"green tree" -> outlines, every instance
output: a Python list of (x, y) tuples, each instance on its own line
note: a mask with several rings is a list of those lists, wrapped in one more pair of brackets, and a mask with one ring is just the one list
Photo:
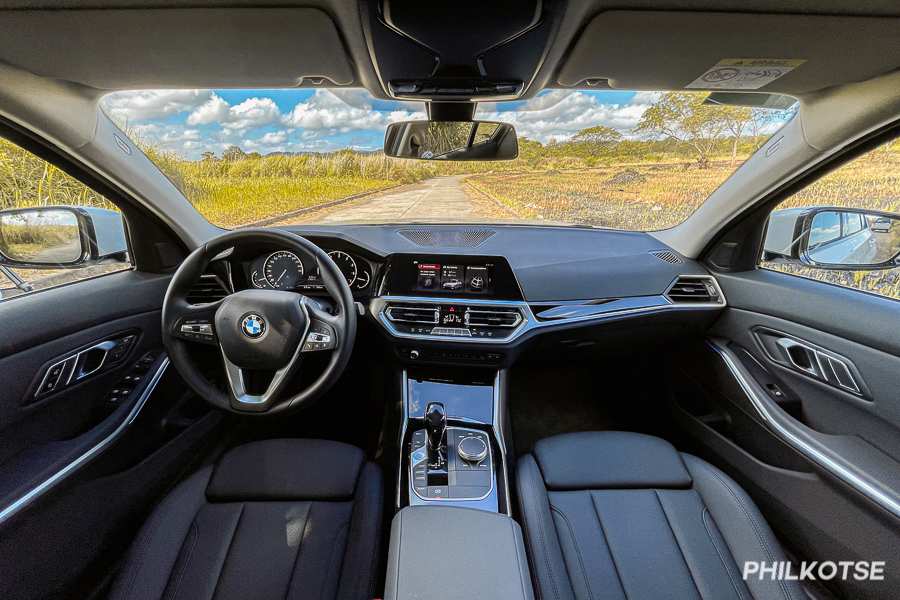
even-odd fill
[(601, 146), (610, 146), (620, 141), (622, 137), (621, 133), (614, 129), (602, 125), (598, 125), (589, 128), (583, 129), (578, 132), (573, 136), (572, 141), (586, 143)]
[(246, 153), (239, 147), (233, 144), (224, 150), (222, 156), (223, 160), (228, 161), (236, 161), (242, 159), (246, 157)]
[(707, 94), (676, 92), (667, 92), (645, 111), (635, 130), (636, 132), (665, 137), (687, 145), (692, 149), (701, 168), (707, 167), (711, 156), (715, 151), (723, 135), (728, 132), (727, 119), (721, 106), (703, 104)]

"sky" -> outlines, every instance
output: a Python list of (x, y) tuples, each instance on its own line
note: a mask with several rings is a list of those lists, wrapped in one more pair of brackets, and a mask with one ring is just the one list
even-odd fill
[[(363, 89), (285, 89), (281, 90), (150, 90), (112, 93), (102, 100), (103, 109), (132, 136), (194, 161), (210, 150), (219, 156), (226, 147), (236, 145), (246, 152), (325, 152), (346, 148), (372, 151), (382, 147), (385, 127), (391, 122), (425, 118), (423, 103), (376, 100)], [(598, 125), (612, 127), (627, 136), (657, 94), (648, 92), (547, 90), (527, 101), (478, 104), (477, 118), (512, 123), (520, 136), (546, 143), (566, 140), (582, 129)]]

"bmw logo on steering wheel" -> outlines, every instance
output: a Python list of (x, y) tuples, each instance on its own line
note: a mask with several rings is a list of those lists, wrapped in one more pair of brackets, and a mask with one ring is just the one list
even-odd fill
[(258, 339), (264, 335), (266, 331), (266, 322), (262, 317), (254, 313), (249, 313), (242, 318), (240, 326), (241, 332), (246, 336), (252, 339)]

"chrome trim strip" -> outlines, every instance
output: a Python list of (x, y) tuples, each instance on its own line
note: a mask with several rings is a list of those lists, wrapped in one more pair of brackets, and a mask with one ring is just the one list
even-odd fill
[(44, 481), (29, 491), (0, 512), (0, 524), (2, 524), (77, 470), (121, 435), (124, 430), (134, 421), (149, 399), (169, 364), (169, 358), (165, 355), (162, 361), (126, 418), (105, 438)]
[[(499, 447), (502, 460), (502, 471), (504, 495), (504, 499), (506, 507), (506, 514), (512, 518), (511, 494), (510, 493), (508, 473), (509, 468), (507, 455), (507, 451), (502, 421), (505, 413), (505, 398), (502, 384), (501, 375), (506, 371), (498, 370), (495, 379), (493, 389), (493, 419), (492, 428)], [(496, 461), (494, 461), (494, 471), (496, 475), (497, 470)]]
[[(541, 321), (536, 318), (529, 304), (522, 301), (507, 301), (479, 299), (463, 299), (440, 297), (398, 296), (384, 296), (372, 298), (369, 304), (369, 312), (387, 331), (393, 337), (403, 339), (497, 345), (510, 343), (531, 330), (580, 323), (599, 322), (620, 317), (667, 310), (719, 310), (727, 306), (725, 296), (714, 277), (702, 275), (678, 277), (691, 277), (711, 280), (719, 293), (722, 301), (713, 303), (673, 303), (663, 295), (656, 296), (659, 300), (658, 304), (633, 308), (627, 308), (603, 313)], [(515, 308), (521, 311), (523, 318), (507, 337), (493, 338), (431, 335), (405, 333), (397, 330), (386, 315), (389, 302), (404, 303), (413, 303), (450, 304), (504, 308)], [(676, 278), (669, 287), (675, 283)]]
[(830, 472), (860, 493), (895, 516), (900, 518), (900, 505), (882, 491), (832, 459), (800, 438), (773, 418), (764, 402), (760, 400), (751, 384), (725, 349), (712, 340), (707, 340), (707, 344), (719, 355), (739, 384), (742, 390), (748, 398), (760, 417), (766, 424), (771, 429), (793, 448), (824, 469)]

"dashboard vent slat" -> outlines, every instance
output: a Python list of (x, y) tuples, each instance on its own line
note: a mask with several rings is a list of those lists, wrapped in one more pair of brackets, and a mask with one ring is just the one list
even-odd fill
[(678, 254), (673, 251), (669, 250), (654, 250), (649, 253), (655, 256), (661, 260), (670, 264), (681, 264), (683, 261)]
[(479, 309), (470, 308), (467, 312), (467, 325), (477, 327), (503, 327), (510, 328), (515, 327), (521, 322), (522, 318), (521, 314), (516, 308), (501, 308)]
[(385, 312), (388, 319), (393, 322), (428, 324), (438, 324), (439, 313), (438, 309), (434, 306), (396, 305), (389, 305)]
[(229, 294), (229, 292), (219, 278), (214, 275), (201, 275), (200, 280), (193, 285), (189, 291), (186, 299), (189, 304), (200, 304), (216, 302), (222, 299)]
[(679, 276), (666, 293), (666, 296), (674, 303), (722, 303), (722, 297), (717, 285), (711, 276)]
[(459, 230), (429, 229), (405, 229), (397, 232), (411, 242), (421, 247), (477, 247), (496, 234), (495, 230), (487, 229), (468, 228)]

